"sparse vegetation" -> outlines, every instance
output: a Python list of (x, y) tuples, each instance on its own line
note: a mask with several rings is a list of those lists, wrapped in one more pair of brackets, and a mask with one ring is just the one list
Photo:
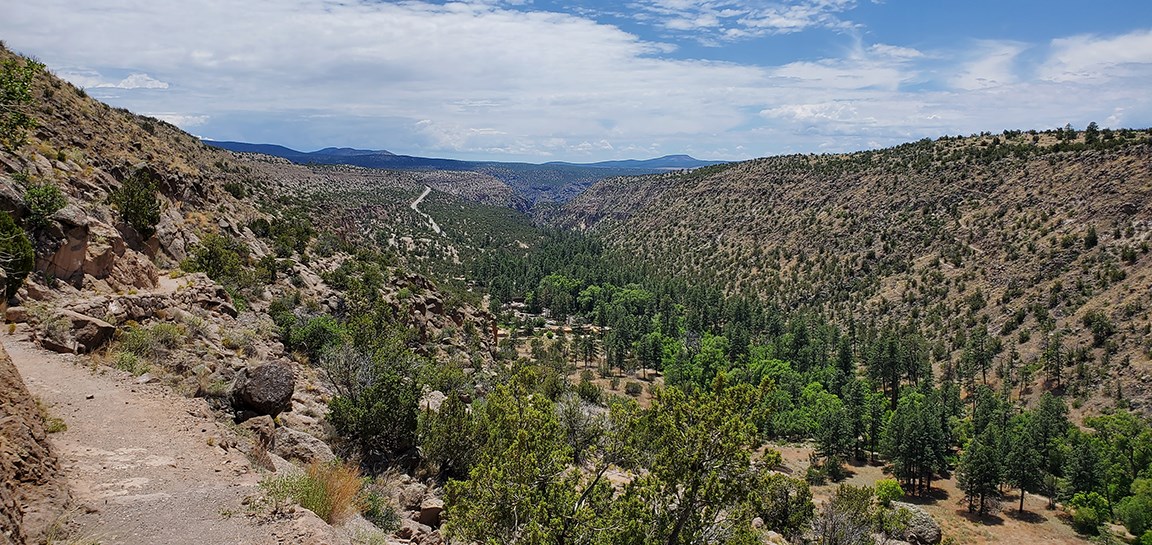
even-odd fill
[(22, 146), (26, 141), (26, 134), (28, 130), (36, 127), (36, 121), (32, 114), (33, 87), (36, 76), (44, 69), (44, 64), (30, 59), (22, 58), (6, 58), (0, 65), (0, 103), (3, 107), (3, 112), (0, 116), (0, 141), (8, 148), (13, 150)]
[(261, 482), (262, 487), (270, 497), (278, 501), (291, 500), (314, 513), (323, 520), (332, 524), (340, 524), (364, 508), (366, 499), (363, 490), (363, 483), (358, 467), (337, 463), (326, 464), (312, 463), (302, 475), (269, 478)]

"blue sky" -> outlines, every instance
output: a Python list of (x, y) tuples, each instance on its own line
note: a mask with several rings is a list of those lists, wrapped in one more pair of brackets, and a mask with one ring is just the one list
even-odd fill
[(788, 1), (592, 0), (482, 0), (461, 2), (277, 0), (133, 0), (9, 2), (0, 18), (0, 36), (12, 49), (39, 58), (60, 75), (108, 103), (164, 119), (205, 138), (279, 144), (307, 151), (333, 145), (388, 150), (398, 153), (470, 159), (591, 161), (688, 153), (704, 159), (739, 159), (784, 153), (845, 151), (887, 146), (925, 137), (1001, 130), (1073, 126), (1149, 127), (1152, 121), (1152, 4), (1147, 1), (981, 0), (792, 0)]

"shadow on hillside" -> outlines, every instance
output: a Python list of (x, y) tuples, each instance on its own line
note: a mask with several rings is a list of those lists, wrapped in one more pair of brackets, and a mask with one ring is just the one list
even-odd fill
[(926, 493), (919, 495), (906, 495), (902, 497), (900, 501), (917, 505), (922, 505), (933, 504), (950, 499), (950, 494), (947, 490), (937, 487), (933, 487)]
[(976, 523), (995, 526), (1003, 525), (1005, 521), (1003, 517), (993, 514), (986, 514), (982, 516), (977, 513), (968, 511), (967, 508), (960, 508), (955, 511), (956, 514), (962, 518), (971, 522)]
[(1016, 509), (1011, 509), (1003, 513), (1011, 518), (1025, 523), (1036, 524), (1047, 522), (1048, 518), (1039, 513), (1028, 511), (1021, 513)]

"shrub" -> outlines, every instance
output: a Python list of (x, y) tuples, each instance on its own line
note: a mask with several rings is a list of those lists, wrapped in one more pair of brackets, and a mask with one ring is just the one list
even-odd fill
[(137, 376), (142, 374), (148, 371), (149, 366), (135, 354), (131, 352), (122, 351), (117, 352), (113, 360), (113, 366), (118, 369)]
[(67, 200), (63, 193), (58, 186), (51, 182), (29, 186), (24, 193), (23, 197), (30, 211), (27, 223), (33, 229), (42, 229), (48, 225), (49, 218), (58, 211), (67, 205)]
[(382, 531), (388, 533), (395, 531), (401, 526), (401, 519), (396, 507), (388, 498), (376, 492), (370, 491), (364, 498), (363, 516)]
[(0, 104), (5, 105), (0, 117), (0, 140), (11, 149), (16, 149), (26, 142), (26, 130), (36, 127), (36, 122), (27, 112), (27, 105), (32, 102), (32, 87), (35, 77), (45, 66), (41, 63), (27, 59), (7, 59), (0, 66)]
[(384, 340), (374, 353), (368, 354), (347, 346), (342, 346), (326, 352), (322, 361), (325, 370), (337, 393), (329, 402), (329, 421), (340, 435), (353, 440), (367, 457), (393, 458), (405, 453), (414, 446), (417, 427), (417, 407), (421, 395), (418, 383), (412, 376), (419, 363), (419, 358), (403, 345), (399, 335), (394, 333)]
[(212, 233), (208, 233), (202, 237), (198, 246), (194, 249), (189, 257), (181, 263), (181, 268), (188, 272), (203, 272), (213, 279), (227, 285), (238, 286), (246, 283), (244, 264), (248, 257), (249, 251), (246, 245), (232, 238)]
[(164, 348), (173, 349), (182, 345), (188, 335), (187, 330), (183, 325), (172, 323), (165, 322), (156, 324), (149, 329), (156, 344)]
[(23, 230), (18, 227), (7, 212), (0, 211), (0, 267), (5, 271), (6, 281), (3, 290), (4, 300), (13, 297), (19, 289), (24, 280), (32, 269), (34, 260), (34, 253), (30, 242)]
[(1094, 492), (1087, 493), (1079, 492), (1074, 495), (1068, 504), (1074, 508), (1073, 519), (1073, 526), (1079, 533), (1094, 534), (1098, 533), (1100, 527), (1106, 520), (1108, 509), (1107, 501), (1099, 494)]
[(323, 314), (309, 319), (301, 325), (291, 328), (287, 336), (287, 346), (292, 350), (304, 351), (312, 362), (319, 361), (321, 354), (330, 347), (336, 346), (342, 343), (345, 336), (345, 330), (337, 320), (328, 314)]
[(127, 223), (145, 239), (150, 238), (155, 232), (155, 228), (160, 219), (160, 202), (156, 195), (157, 190), (153, 175), (145, 169), (138, 169), (124, 181), (120, 188), (111, 195), (110, 201), (118, 210), (122, 220)]
[(248, 195), (247, 189), (243, 184), (236, 182), (227, 182), (223, 185), (223, 189), (237, 199), (245, 199)]
[(601, 388), (589, 380), (582, 380), (578, 385), (576, 389), (577, 395), (582, 399), (590, 403), (599, 404), (602, 398), (602, 392)]
[(625, 393), (630, 396), (637, 397), (641, 395), (642, 391), (642, 386), (639, 382), (633, 381), (628, 381), (625, 386)]
[(288, 476), (263, 481), (261, 485), (271, 497), (277, 500), (291, 499), (329, 523), (334, 524), (342, 522), (361, 510), (365, 503), (362, 482), (358, 467), (336, 463), (323, 464), (314, 463), (309, 465), (305, 473), (297, 476)]
[(880, 479), (875, 484), (875, 495), (880, 504), (886, 507), (890, 505), (892, 501), (898, 500), (903, 497), (904, 492), (896, 479)]

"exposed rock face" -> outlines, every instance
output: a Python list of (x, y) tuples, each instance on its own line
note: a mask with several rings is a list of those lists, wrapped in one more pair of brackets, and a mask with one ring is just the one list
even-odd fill
[(275, 416), (282, 412), (291, 410), (291, 404), (295, 383), (295, 377), (290, 364), (280, 361), (274, 361), (252, 368), (245, 368), (238, 372), (232, 387), (232, 403), (235, 408), (242, 411), (246, 410), (261, 415)]
[(62, 481), (59, 464), (46, 435), (38, 409), (6, 352), (0, 347), (0, 484), (0, 531), (5, 543), (19, 544), (40, 542), (44, 531), (69, 500), (68, 490)]
[(941, 528), (929, 514), (916, 505), (900, 502), (893, 502), (893, 507), (906, 509), (912, 513), (903, 537), (906, 541), (918, 545), (935, 545), (941, 542), (942, 536)]
[(51, 217), (56, 223), (45, 236), (57, 242), (50, 244), (57, 249), (37, 260), (36, 269), (52, 277), (81, 287), (87, 278), (105, 281), (112, 289), (151, 288), (157, 284), (158, 276), (156, 267), (146, 256), (128, 247), (122, 233), (114, 227), (89, 216), (75, 204), (69, 204)]

